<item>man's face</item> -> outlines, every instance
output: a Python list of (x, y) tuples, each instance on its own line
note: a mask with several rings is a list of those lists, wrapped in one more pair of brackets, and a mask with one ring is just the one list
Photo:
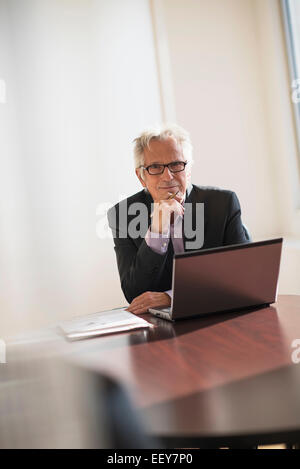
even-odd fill
[[(163, 173), (158, 175), (150, 175), (147, 170), (142, 171), (144, 179), (141, 178), (139, 168), (135, 171), (143, 187), (147, 188), (153, 199), (156, 202), (160, 200), (167, 199), (170, 195), (170, 193), (174, 194), (179, 190), (183, 197), (185, 194), (187, 185), (189, 181), (189, 169), (187, 165), (184, 171), (173, 173), (166, 166)], [(165, 141), (153, 140), (151, 141), (149, 147), (144, 150), (144, 166), (147, 167), (155, 163), (164, 164), (179, 161), (186, 161), (183, 155), (181, 146), (171, 137)]]

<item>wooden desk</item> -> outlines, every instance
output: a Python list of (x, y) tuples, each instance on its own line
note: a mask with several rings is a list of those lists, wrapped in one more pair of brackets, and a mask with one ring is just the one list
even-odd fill
[(233, 313), (182, 321), (174, 324), (148, 315), (143, 316), (157, 326), (153, 330), (133, 332), (70, 344), (74, 359), (88, 367), (112, 375), (125, 384), (148, 429), (149, 433), (161, 439), (166, 447), (233, 446), (284, 442), (291, 443), (300, 442), (300, 365), (292, 362), (291, 355), (294, 350), (291, 346), (293, 339), (300, 339), (300, 296), (280, 296), (277, 305), (240, 314)]

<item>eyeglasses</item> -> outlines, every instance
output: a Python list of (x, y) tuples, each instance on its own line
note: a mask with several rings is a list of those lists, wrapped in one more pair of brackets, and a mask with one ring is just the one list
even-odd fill
[(151, 175), (159, 175), (163, 173), (165, 169), (165, 167), (169, 167), (168, 168), (171, 173), (175, 173), (180, 172), (185, 170), (185, 166), (187, 165), (187, 162), (177, 161), (166, 164), (153, 164), (146, 167), (142, 166), (139, 166), (142, 168), (146, 170)]

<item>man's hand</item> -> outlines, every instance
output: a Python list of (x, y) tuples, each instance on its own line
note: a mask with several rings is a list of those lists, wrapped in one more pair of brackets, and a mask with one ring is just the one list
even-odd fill
[(184, 208), (182, 204), (183, 200), (183, 194), (179, 191), (176, 193), (169, 193), (169, 197), (166, 199), (158, 201), (154, 201), (154, 209), (151, 215), (152, 220), (151, 225), (151, 231), (157, 233), (164, 233), (168, 232), (171, 220), (172, 215), (179, 215), (183, 217), (184, 213)]
[(135, 298), (127, 308), (127, 311), (131, 312), (138, 315), (147, 312), (150, 307), (166, 306), (166, 307), (171, 305), (171, 299), (169, 295), (165, 293), (161, 292), (153, 292), (149, 291), (142, 294)]

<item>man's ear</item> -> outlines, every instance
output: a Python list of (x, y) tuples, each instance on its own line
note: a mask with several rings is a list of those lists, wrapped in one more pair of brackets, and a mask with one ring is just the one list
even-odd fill
[(147, 187), (143, 179), (142, 178), (140, 172), (141, 174), (141, 170), (142, 169), (138, 168), (136, 169), (135, 170), (136, 174), (142, 185), (142, 186), (146, 188)]
[(187, 172), (187, 186), (191, 184), (191, 168), (189, 168)]
[(192, 166), (193, 162), (189, 162), (186, 168), (186, 172), (187, 176), (186, 178), (187, 182), (187, 186), (191, 184), (191, 180)]

